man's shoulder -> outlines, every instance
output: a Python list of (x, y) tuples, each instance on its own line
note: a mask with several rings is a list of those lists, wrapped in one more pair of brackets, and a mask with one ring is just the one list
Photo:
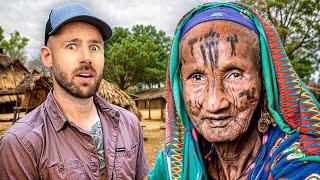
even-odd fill
[(4, 150), (11, 151), (20, 149), (21, 150), (23, 149), (31, 155), (35, 159), (37, 159), (38, 155), (41, 151), (42, 144), (44, 136), (43, 135), (43, 115), (41, 111), (41, 105), (39, 107), (30, 112), (13, 124), (0, 139), (0, 150)]
[[(9, 134), (16, 136), (17, 138), (22, 140), (23, 139), (28, 138), (30, 134), (36, 133), (43, 123), (43, 118), (42, 105), (38, 107), (24, 116), (13, 124), (7, 131), (4, 135), (5, 137), (8, 133)], [(32, 137), (31, 140), (33, 139)]]

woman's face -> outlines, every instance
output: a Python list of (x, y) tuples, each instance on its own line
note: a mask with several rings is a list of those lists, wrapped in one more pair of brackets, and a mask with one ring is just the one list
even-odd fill
[(232, 141), (246, 132), (249, 126), (251, 119), (259, 101), (261, 85), (259, 65), (259, 42), (258, 37), (254, 32), (239, 24), (227, 21), (208, 21), (200, 24), (194, 27), (184, 35), (180, 43), (180, 47), (181, 75), (183, 83), (183, 93), (187, 111), (192, 122), (198, 132), (209, 142), (219, 142)]

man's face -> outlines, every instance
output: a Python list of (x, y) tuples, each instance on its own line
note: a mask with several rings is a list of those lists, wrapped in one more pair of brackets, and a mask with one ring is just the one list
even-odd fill
[(252, 31), (236, 23), (225, 21), (209, 21), (198, 25), (192, 28), (182, 39), (180, 43), (181, 76), (183, 82), (184, 98), (188, 113), (195, 128), (208, 142), (219, 142), (232, 141), (247, 131), (253, 114), (258, 104), (260, 95), (261, 81), (258, 64), (259, 60), (259, 43), (257, 35)]
[(50, 37), (48, 43), (52, 53), (52, 73), (55, 81), (56, 81), (55, 85), (60, 87), (73, 96), (79, 98), (87, 98), (92, 97), (99, 87), (103, 75), (104, 59), (104, 43), (101, 35), (98, 29), (89, 24), (80, 22), (75, 22), (64, 25), (55, 35)]

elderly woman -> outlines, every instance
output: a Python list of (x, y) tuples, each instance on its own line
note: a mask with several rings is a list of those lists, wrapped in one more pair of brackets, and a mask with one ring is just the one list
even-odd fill
[(276, 179), (320, 179), (320, 105), (296, 74), (287, 57), (278, 35), (273, 26), (267, 19), (258, 14), (255, 9), (240, 2), (231, 3), (208, 3), (194, 9), (184, 16), (177, 27), (172, 47), (171, 57), (168, 66), (167, 87), (168, 95), (166, 111), (166, 140), (162, 149), (158, 154), (154, 168), (149, 175), (149, 179)]

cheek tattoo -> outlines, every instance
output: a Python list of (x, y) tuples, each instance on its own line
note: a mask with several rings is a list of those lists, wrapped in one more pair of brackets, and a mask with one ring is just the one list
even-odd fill
[(240, 92), (239, 94), (239, 98), (243, 97), (244, 96), (248, 97), (247, 98), (250, 102), (254, 102), (256, 100), (255, 93), (256, 89), (254, 88), (252, 88), (251, 91), (248, 89), (246, 89)]
[(233, 35), (235, 36), (233, 36), (229, 34), (227, 36), (227, 42), (230, 42), (231, 44), (231, 55), (229, 56), (236, 56), (236, 48), (235, 44), (238, 43), (237, 35), (235, 34)]

